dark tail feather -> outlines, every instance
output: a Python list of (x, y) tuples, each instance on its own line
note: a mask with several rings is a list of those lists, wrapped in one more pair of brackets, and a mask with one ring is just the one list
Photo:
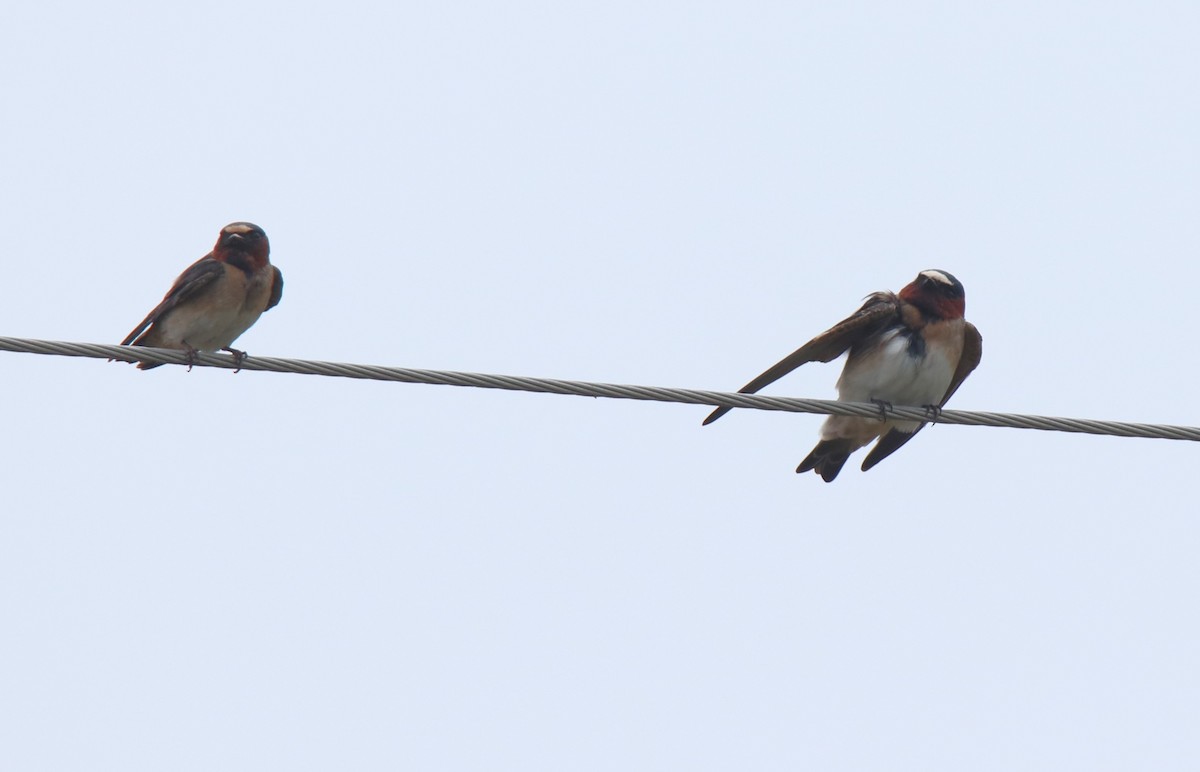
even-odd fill
[[(162, 363), (151, 363), (142, 361), (137, 363), (137, 369), (148, 370), (161, 366)], [(119, 345), (141, 346), (145, 344), (135, 340), (131, 343), (123, 343)]]
[(894, 428), (882, 436), (866, 457), (862, 465), (862, 470), (866, 471), (896, 451), (910, 440), (923, 428), (925, 424), (920, 424), (914, 431), (907, 432)]
[[(146, 370), (161, 366), (162, 363), (136, 362), (138, 369)], [(126, 346), (133, 346), (144, 345), (138, 342), (129, 343), (127, 337), (127, 341), (117, 345)], [(110, 362), (115, 361), (111, 357), (108, 361)], [(136, 364), (133, 362), (128, 362), (131, 364)]]
[(831, 482), (836, 478), (851, 453), (856, 449), (851, 441), (847, 439), (835, 439), (831, 440), (822, 440), (800, 464), (796, 470), (797, 474), (815, 470), (825, 482)]

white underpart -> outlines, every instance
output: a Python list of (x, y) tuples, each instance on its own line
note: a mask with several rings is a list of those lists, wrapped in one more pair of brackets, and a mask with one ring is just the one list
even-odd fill
[[(881, 400), (895, 405), (912, 406), (936, 405), (941, 401), (953, 377), (954, 367), (938, 347), (927, 346), (924, 357), (914, 357), (909, 352), (909, 339), (898, 330), (892, 330), (884, 333), (879, 344), (867, 353), (848, 362), (837, 384), (839, 400), (858, 402)], [(920, 422), (908, 421), (881, 422), (877, 419), (830, 416), (823, 425), (821, 435), (824, 440), (842, 437), (858, 439), (860, 446), (893, 427), (905, 431), (915, 431)]]

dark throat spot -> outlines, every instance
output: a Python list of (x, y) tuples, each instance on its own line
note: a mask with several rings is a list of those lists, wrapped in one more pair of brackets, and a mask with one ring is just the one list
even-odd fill
[(916, 358), (923, 358), (925, 355), (926, 347), (924, 338), (919, 331), (912, 331), (908, 333), (908, 340), (907, 351), (910, 356)]

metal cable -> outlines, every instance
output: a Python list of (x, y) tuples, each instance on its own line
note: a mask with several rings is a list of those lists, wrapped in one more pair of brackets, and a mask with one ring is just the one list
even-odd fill
[[(949, 424), (1029, 429), (1114, 436), (1200, 441), (1200, 427), (1149, 424), (986, 412), (943, 410), (934, 417), (924, 408), (757, 395), (690, 389), (614, 384), (464, 372), (445, 371), (254, 356), (244, 358), (240, 369), (374, 380), (651, 401), (875, 418), (886, 417)], [(186, 353), (178, 350), (0, 337), (0, 351), (169, 364), (189, 364)], [(234, 369), (238, 366), (231, 355), (202, 353), (195, 356), (194, 366)]]

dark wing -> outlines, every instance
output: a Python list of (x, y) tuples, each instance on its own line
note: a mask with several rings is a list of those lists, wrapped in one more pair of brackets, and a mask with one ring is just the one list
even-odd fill
[(276, 267), (272, 265), (272, 270), (273, 274), (270, 294), (267, 306), (264, 310), (265, 311), (275, 306), (280, 302), (283, 290), (283, 278), (280, 270)]
[(208, 254), (192, 265), (179, 276), (164, 298), (130, 334), (119, 345), (129, 345), (165, 314), (219, 279), (225, 271), (225, 265)]
[(947, 391), (938, 406), (944, 406), (966, 378), (980, 364), (982, 353), (982, 338), (978, 330), (970, 323), (966, 321), (965, 325), (963, 349), (958, 364)]
[[(944, 406), (968, 375), (977, 367), (981, 359), (982, 349), (982, 337), (973, 324), (965, 323), (963, 348), (958, 365), (947, 390), (939, 405)], [(875, 444), (863, 462), (862, 470), (866, 471), (893, 453), (914, 437), (926, 425), (922, 422), (913, 432), (906, 432), (893, 428)]]
[[(899, 300), (893, 293), (881, 292), (872, 294), (863, 306), (851, 316), (816, 337), (789, 355), (740, 389), (739, 393), (754, 393), (784, 376), (805, 363), (816, 361), (831, 362), (860, 340), (878, 331), (898, 315)], [(703, 426), (711, 423), (730, 411), (731, 407), (718, 407), (703, 422)]]

